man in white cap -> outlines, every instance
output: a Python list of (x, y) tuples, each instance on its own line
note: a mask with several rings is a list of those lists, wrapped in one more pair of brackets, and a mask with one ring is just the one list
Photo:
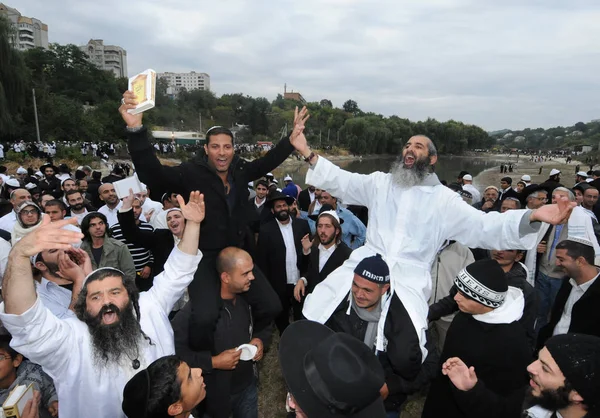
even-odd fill
[[(20, 204), (26, 201), (31, 201), (31, 196), (30, 192), (25, 189), (19, 188), (11, 192), (10, 197), (10, 201), (13, 206), (13, 211), (12, 211), (0, 218), (0, 228), (9, 232), (12, 233), (14, 227), (17, 222), (17, 218), (16, 211)], [(15, 180), (12, 179), (8, 181)]]
[(28, 173), (28, 172), (24, 167), (20, 166), (16, 171), (16, 178), (23, 187), (25, 184), (25, 180)]
[(466, 173), (463, 177), (463, 190), (465, 190), (471, 193), (473, 202), (480, 202), (482, 198), (480, 193), (477, 189), (473, 184), (473, 179), (472, 175)]
[(540, 184), (540, 186), (541, 186), (547, 190), (548, 190), (548, 195), (551, 196), (555, 188), (559, 187), (563, 187), (563, 186), (560, 182), (560, 177), (561, 171), (557, 169), (552, 169), (550, 172), (549, 177), (546, 181)]
[(587, 173), (584, 171), (580, 171), (576, 173), (576, 178), (575, 185), (576, 185), (582, 182), (586, 182), (586, 181), (588, 177)]
[(521, 176), (521, 181), (523, 181), (525, 183), (526, 187), (531, 185), (531, 179), (530, 175), (525, 174)]

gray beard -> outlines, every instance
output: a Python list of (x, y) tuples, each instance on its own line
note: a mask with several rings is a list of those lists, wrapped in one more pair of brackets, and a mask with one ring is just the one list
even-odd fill
[(403, 159), (401, 155), (394, 163), (391, 168), (392, 180), (394, 184), (402, 188), (408, 188), (422, 184), (429, 171), (429, 158), (422, 160), (416, 160), (412, 168), (408, 168), (404, 167)]

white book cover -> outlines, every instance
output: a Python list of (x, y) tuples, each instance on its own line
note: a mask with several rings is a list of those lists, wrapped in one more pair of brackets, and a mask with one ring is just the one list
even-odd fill
[(156, 71), (149, 69), (129, 79), (129, 83), (128, 90), (133, 91), (138, 105), (133, 109), (129, 109), (127, 112), (133, 115), (143, 112), (152, 108), (155, 106), (156, 82)]
[(133, 189), (133, 194), (141, 193), (143, 190), (140, 181), (135, 173), (133, 176), (125, 178), (125, 179), (114, 182), (113, 184), (116, 193), (119, 199), (129, 196), (129, 189)]

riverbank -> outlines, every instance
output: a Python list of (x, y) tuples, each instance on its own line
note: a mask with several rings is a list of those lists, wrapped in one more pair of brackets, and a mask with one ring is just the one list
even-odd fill
[[(531, 182), (538, 185), (548, 179), (549, 173), (552, 169), (557, 169), (561, 171), (561, 182), (568, 186), (575, 183), (576, 166), (579, 165), (581, 170), (586, 171), (589, 167), (578, 161), (573, 161), (567, 165), (565, 158), (552, 159), (548, 161), (540, 162), (536, 162), (530, 161), (528, 156), (521, 156), (517, 163), (515, 158), (507, 161), (514, 162), (513, 172), (505, 173), (500, 173), (500, 165), (483, 171), (476, 176), (473, 181), (474, 185), (481, 191), (487, 186), (492, 185), (499, 187), (501, 178), (510, 176), (513, 180), (513, 187), (516, 187), (516, 183), (520, 180), (521, 176), (526, 174), (531, 177)], [(503, 159), (503, 156), (492, 155), (488, 158), (499, 159)]]

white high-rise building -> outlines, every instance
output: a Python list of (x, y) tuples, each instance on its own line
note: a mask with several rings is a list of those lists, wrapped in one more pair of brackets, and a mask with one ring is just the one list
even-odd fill
[(128, 77), (127, 66), (127, 51), (120, 47), (115, 45), (104, 45), (103, 40), (99, 39), (91, 39), (87, 44), (79, 47), (88, 57), (89, 61), (101, 69), (114, 72), (116, 78), (123, 77)]
[(210, 90), (210, 76), (206, 73), (197, 73), (194, 71), (187, 73), (177, 73), (167, 72), (157, 73), (157, 77), (166, 80), (168, 84), (167, 95), (177, 95), (181, 89), (184, 88), (188, 91), (199, 89), (204, 90)]
[(20, 50), (32, 49), (37, 47), (48, 48), (48, 26), (38, 19), (22, 16), (19, 11), (0, 2), (0, 15), (6, 16), (13, 26), (15, 30), (13, 35), (9, 40), (11, 44)]

